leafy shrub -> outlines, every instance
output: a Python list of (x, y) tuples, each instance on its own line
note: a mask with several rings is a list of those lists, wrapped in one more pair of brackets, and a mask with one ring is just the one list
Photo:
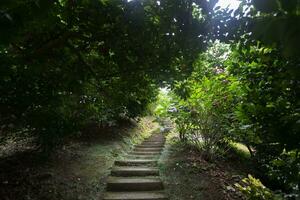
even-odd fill
[(264, 168), (266, 172), (268, 177), (272, 183), (274, 185), (278, 188), (283, 188), (284, 191), (288, 191), (293, 196), (292, 194), (300, 194), (299, 192), (299, 188), (300, 172), (300, 163), (299, 161), (300, 157), (298, 152), (294, 151), (290, 151), (288, 152), (284, 151), (280, 156), (274, 158), (268, 163), (264, 165)]
[(172, 90), (172, 106), (176, 106), (176, 111), (170, 114), (176, 124), (181, 139), (200, 147), (202, 152), (212, 158), (226, 153), (228, 141), (238, 142), (246, 145), (257, 170), (257, 174), (264, 179), (272, 189), (280, 189), (286, 192), (298, 192), (299, 184), (299, 148), (300, 144), (299, 125), (300, 116), (299, 111), (299, 72), (296, 73), (297, 59), (286, 59), (280, 54), (278, 49), (264, 46), (260, 44), (244, 47), (240, 45), (232, 45), (230, 49), (222, 47), (217, 41), (205, 53), (200, 55), (198, 60), (194, 64), (194, 71), (188, 79), (177, 83)]
[(250, 200), (276, 200), (280, 199), (274, 196), (276, 195), (271, 194), (273, 193), (263, 185), (260, 180), (255, 178), (249, 174), (248, 177), (243, 179), (242, 182), (243, 182), (242, 184), (236, 183), (235, 185), (242, 193), (246, 195), (246, 197)]
[[(209, 158), (223, 155), (227, 148), (227, 143), (233, 136), (228, 130), (232, 122), (232, 115), (235, 107), (242, 95), (242, 92), (239, 81), (233, 76), (229, 75), (223, 64), (229, 49), (219, 43), (215, 43), (210, 48), (207, 53), (199, 55), (199, 58), (194, 65), (195, 70), (192, 74), (190, 78), (183, 82), (177, 84), (174, 89), (173, 100), (172, 106), (175, 106), (177, 112), (172, 112), (170, 114), (177, 126), (180, 136), (183, 141), (188, 141), (194, 144), (202, 150), (202, 154)], [(213, 58), (218, 55), (219, 59), (215, 59)]]

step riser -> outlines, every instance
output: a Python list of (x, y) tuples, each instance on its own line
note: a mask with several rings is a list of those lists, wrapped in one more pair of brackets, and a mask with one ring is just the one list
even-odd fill
[(144, 141), (141, 143), (161, 143), (159, 144), (164, 143), (165, 143), (165, 141)]
[(137, 145), (134, 147), (139, 148), (162, 148), (165, 146), (163, 145)]
[(155, 161), (136, 162), (133, 162), (129, 161), (131, 162), (125, 161), (115, 161), (115, 165), (118, 166), (135, 166), (148, 165), (150, 166), (157, 165), (157, 161), (153, 160)]
[(159, 155), (133, 155), (131, 154), (126, 157), (129, 159), (157, 159)]
[(113, 192), (109, 192), (105, 194), (103, 200), (168, 200), (168, 199), (164, 193), (160, 192), (119, 192), (115, 193)]
[(160, 148), (134, 148), (133, 151), (143, 151), (156, 152), (160, 152), (164, 149)]
[(164, 144), (164, 142), (153, 142), (149, 141), (145, 141), (141, 143), (144, 144)]
[(138, 145), (148, 147), (152, 146), (157, 147), (162, 147), (165, 145), (163, 144), (156, 144), (148, 143), (150, 144), (145, 143), (143, 143)]
[(159, 154), (163, 151), (159, 150), (147, 149), (135, 149), (131, 152), (142, 153), (149, 153), (147, 152), (152, 153), (158, 153)]
[(162, 190), (163, 188), (163, 186), (162, 182), (155, 182), (151, 183), (107, 183), (107, 190), (110, 191), (145, 191), (158, 190)]
[(155, 171), (111, 171), (111, 175), (116, 176), (124, 177), (137, 176), (159, 176), (159, 171), (157, 170), (153, 170)]
[(103, 200), (167, 200), (169, 199), (165, 197), (164, 199), (164, 197), (160, 198), (150, 198), (152, 197), (146, 198), (148, 197), (140, 198), (134, 198), (134, 199), (132, 198), (128, 199), (130, 198), (126, 198), (126, 199), (122, 197), (118, 198), (116, 198), (104, 197)]
[(145, 149), (149, 150), (154, 149), (154, 151), (161, 151), (164, 147), (164, 145), (154, 145), (150, 144), (152, 145), (148, 144), (138, 144), (140, 145), (136, 145), (135, 144), (134, 149)]
[(153, 154), (158, 155), (159, 155), (163, 152), (161, 151), (132, 151), (131, 154), (145, 155), (143, 154), (148, 155), (155, 155)]
[(126, 157), (136, 157), (146, 159), (156, 158), (157, 157), (161, 155), (159, 154), (155, 154), (141, 155), (136, 154), (132, 153), (130, 153), (126, 155), (128, 156)]
[(130, 154), (135, 155), (156, 155), (156, 156), (160, 155), (160, 152), (153, 152), (147, 151), (149, 152), (145, 151), (139, 152), (138, 151), (134, 151)]
[(116, 198), (104, 197), (103, 200), (168, 200), (168, 198), (162, 198), (164, 197), (160, 198), (150, 198), (152, 197), (146, 198), (148, 197), (142, 198), (136, 198), (132, 199), (134, 198), (127, 199), (126, 197), (126, 199), (122, 197), (118, 198)]
[(164, 143), (166, 141), (162, 140), (146, 140), (142, 142), (147, 142), (160, 143)]

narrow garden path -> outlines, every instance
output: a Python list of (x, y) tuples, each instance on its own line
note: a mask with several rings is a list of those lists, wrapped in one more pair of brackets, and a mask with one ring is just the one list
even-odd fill
[(161, 152), (164, 147), (165, 141), (165, 136), (161, 133), (156, 133), (151, 136), (138, 145), (135, 145), (134, 149), (122, 160), (116, 160), (112, 169), (110, 177), (108, 177), (107, 182), (107, 190), (104, 196), (103, 200), (166, 200), (168, 199), (164, 192), (163, 184), (159, 176), (159, 170), (157, 166), (157, 163)]

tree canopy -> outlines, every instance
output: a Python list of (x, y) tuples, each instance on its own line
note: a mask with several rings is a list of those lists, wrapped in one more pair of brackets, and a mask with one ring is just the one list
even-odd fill
[(19, 0), (15, 1), (1, 1), (0, 6), (1, 15), (0, 22), (1, 31), (0, 36), (1, 77), (0, 92), (1, 123), (8, 129), (17, 129), (26, 127), (26, 131), (38, 133), (46, 141), (77, 129), (87, 121), (91, 119), (105, 123), (112, 122), (121, 116), (135, 117), (143, 113), (147, 104), (155, 98), (158, 86), (186, 77), (191, 71), (191, 64), (199, 52), (205, 48), (205, 37), (198, 37), (207, 35), (209, 22), (209, 14), (214, 4), (210, 2), (184, 1), (125, 1), (121, 0), (107, 1), (92, 0), (88, 1), (56, 1), (32, 0), (26, 1)]

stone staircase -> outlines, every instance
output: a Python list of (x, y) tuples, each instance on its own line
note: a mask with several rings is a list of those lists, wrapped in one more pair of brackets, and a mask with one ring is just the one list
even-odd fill
[(151, 136), (140, 144), (135, 146), (132, 152), (131, 152), (122, 160), (116, 160), (113, 167), (111, 171), (111, 175), (107, 181), (107, 191), (104, 195), (103, 200), (168, 200), (168, 199), (163, 190), (164, 188), (163, 184), (159, 176), (159, 170), (157, 167), (157, 162), (161, 152), (164, 147), (165, 137), (160, 133)]

